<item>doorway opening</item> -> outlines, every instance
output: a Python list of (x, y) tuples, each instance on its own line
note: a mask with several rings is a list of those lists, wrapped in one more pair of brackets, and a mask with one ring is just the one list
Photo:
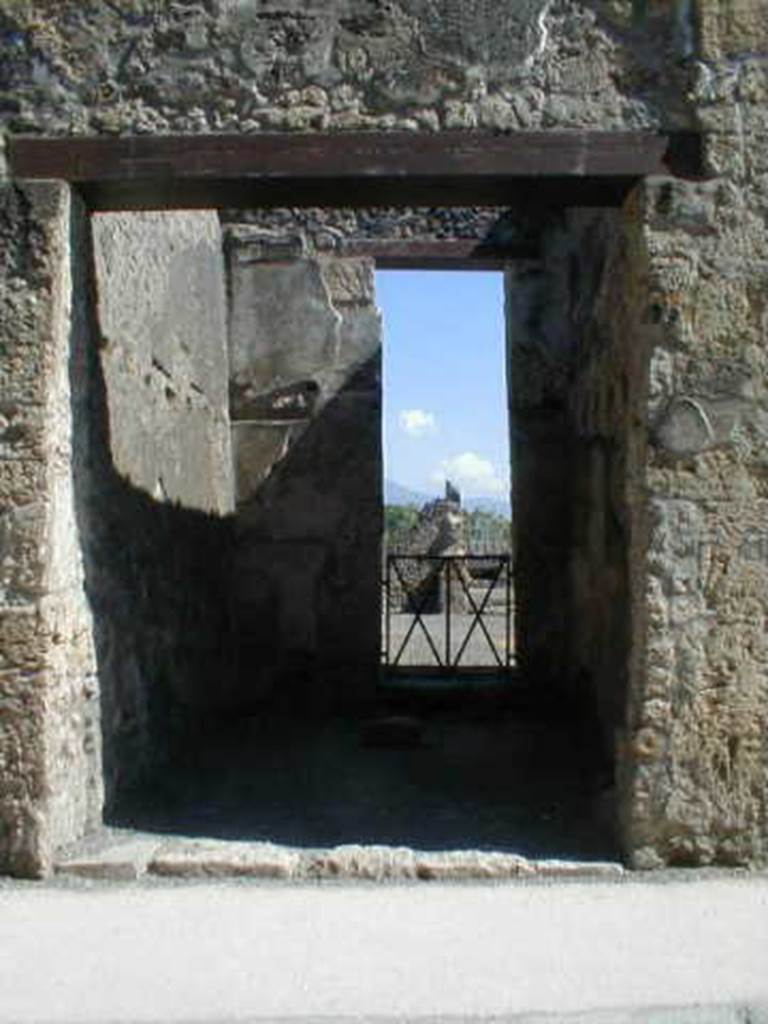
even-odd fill
[(383, 314), (384, 535), (383, 540), (383, 667), (388, 684), (429, 679), (445, 684), (471, 681), (498, 684), (508, 679), (513, 662), (513, 636), (508, 414), (503, 272), (466, 270), (378, 270), (376, 278), (377, 301)]
[[(612, 825), (601, 817), (588, 729), (547, 692), (532, 701), (530, 687), (448, 687), (380, 686), (382, 493), (379, 281), (374, 277), (375, 257), (340, 245), (324, 219), (316, 232), (293, 213), (283, 219), (227, 225), (223, 237), (213, 215), (140, 215), (103, 215), (113, 226), (97, 244), (97, 291), (100, 302), (91, 388), (102, 392), (104, 422), (94, 425), (94, 408), (80, 381), (81, 411), (102, 443), (102, 466), (81, 467), (81, 495), (90, 500), (104, 489), (93, 477), (109, 464), (112, 499), (84, 517), (84, 533), (95, 540), (87, 554), (101, 637), (110, 824), (150, 833), (267, 841), (304, 849), (356, 843), (448, 850), (496, 850), (534, 856), (607, 857), (614, 853)], [(498, 493), (507, 488), (509, 458), (466, 443), (434, 457), (434, 486), (460, 488), (472, 468)], [(533, 324), (508, 298), (526, 292), (538, 270), (527, 263), (506, 274), (507, 322)], [(402, 403), (410, 426), (443, 420), (415, 395)], [(196, 505), (180, 488), (209, 478), (220, 469), (212, 502)], [(113, 597), (130, 587), (143, 595), (142, 614), (132, 620)], [(162, 282), (151, 324), (135, 316), (158, 281)], [(470, 567), (469, 595), (491, 591), (480, 564)], [(494, 368), (484, 371), (504, 397), (505, 358), (497, 355)], [(495, 273), (490, 304), (499, 324), (502, 273)], [(141, 363), (134, 341), (145, 325), (153, 339)], [(150, 275), (135, 254), (149, 248), (154, 255)], [(108, 289), (114, 288), (114, 315), (105, 313)], [(479, 564), (491, 551), (469, 551)]]

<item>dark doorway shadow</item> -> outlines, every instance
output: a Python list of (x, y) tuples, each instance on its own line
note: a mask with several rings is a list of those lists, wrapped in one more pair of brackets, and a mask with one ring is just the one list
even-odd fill
[(607, 859), (619, 857), (613, 840), (612, 791), (591, 753), (588, 737), (568, 719), (558, 722), (513, 700), (472, 701), (382, 704), (381, 713), (415, 716), (421, 733), (420, 741), (378, 746), (367, 743), (365, 724), (348, 716), (299, 721), (272, 715), (212, 726), (207, 737), (151, 789), (137, 790), (124, 801), (112, 821), (151, 832), (203, 837), (271, 842), (307, 848), (347, 844), (380, 844), (425, 849), (474, 849), (508, 851), (532, 857)]
[[(106, 388), (98, 353), (99, 334), (92, 297), (89, 323), (75, 325), (71, 375), (74, 423), (80, 443), (75, 458), (76, 500), (88, 595), (94, 619), (100, 689), (104, 775), (108, 824), (163, 834), (269, 841), (304, 847), (374, 843), (428, 849), (492, 849), (539, 857), (605, 858), (614, 856), (609, 790), (602, 790), (587, 733), (565, 715), (561, 721), (505, 699), (425, 702), (381, 697), (364, 711), (367, 716), (407, 715), (418, 720), (419, 743), (370, 745), (358, 713), (345, 715), (266, 700), (255, 713), (223, 714), (216, 706), (216, 692), (233, 670), (231, 593), (234, 521), (157, 501), (118, 474), (111, 459)], [(293, 463), (311, 457), (311, 435), (292, 452)], [(79, 285), (93, 292), (93, 266), (82, 260), (91, 275)]]

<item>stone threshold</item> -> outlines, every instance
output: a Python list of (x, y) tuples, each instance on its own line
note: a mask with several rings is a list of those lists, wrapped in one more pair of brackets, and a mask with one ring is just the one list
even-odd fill
[(325, 849), (303, 849), (268, 843), (158, 836), (146, 834), (113, 835), (100, 837), (60, 857), (55, 864), (56, 875), (89, 879), (124, 881), (140, 879), (147, 876), (192, 879), (247, 878), (291, 881), (336, 880), (387, 882), (420, 881), (492, 881), (551, 878), (616, 878), (624, 875), (625, 869), (617, 862), (533, 859), (510, 853), (473, 850), (427, 851), (380, 845), (342, 845)]

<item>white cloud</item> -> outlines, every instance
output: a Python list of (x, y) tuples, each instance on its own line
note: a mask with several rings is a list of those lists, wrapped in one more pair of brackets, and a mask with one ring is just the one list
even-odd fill
[(471, 496), (488, 496), (506, 494), (509, 487), (508, 483), (499, 477), (492, 462), (473, 452), (465, 452), (443, 461), (433, 475), (434, 482), (441, 482), (448, 479)]
[(419, 409), (413, 409), (409, 410), (402, 410), (399, 414), (399, 424), (401, 429), (411, 437), (420, 437), (436, 433), (437, 427), (435, 418), (432, 413)]

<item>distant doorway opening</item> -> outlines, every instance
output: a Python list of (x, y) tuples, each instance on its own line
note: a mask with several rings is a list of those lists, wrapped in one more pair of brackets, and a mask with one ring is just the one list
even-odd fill
[(497, 271), (377, 271), (376, 298), (383, 315), (383, 404), (384, 500), (382, 652), (386, 676), (432, 676), (441, 678), (507, 676), (513, 663), (510, 473), (503, 272)]

